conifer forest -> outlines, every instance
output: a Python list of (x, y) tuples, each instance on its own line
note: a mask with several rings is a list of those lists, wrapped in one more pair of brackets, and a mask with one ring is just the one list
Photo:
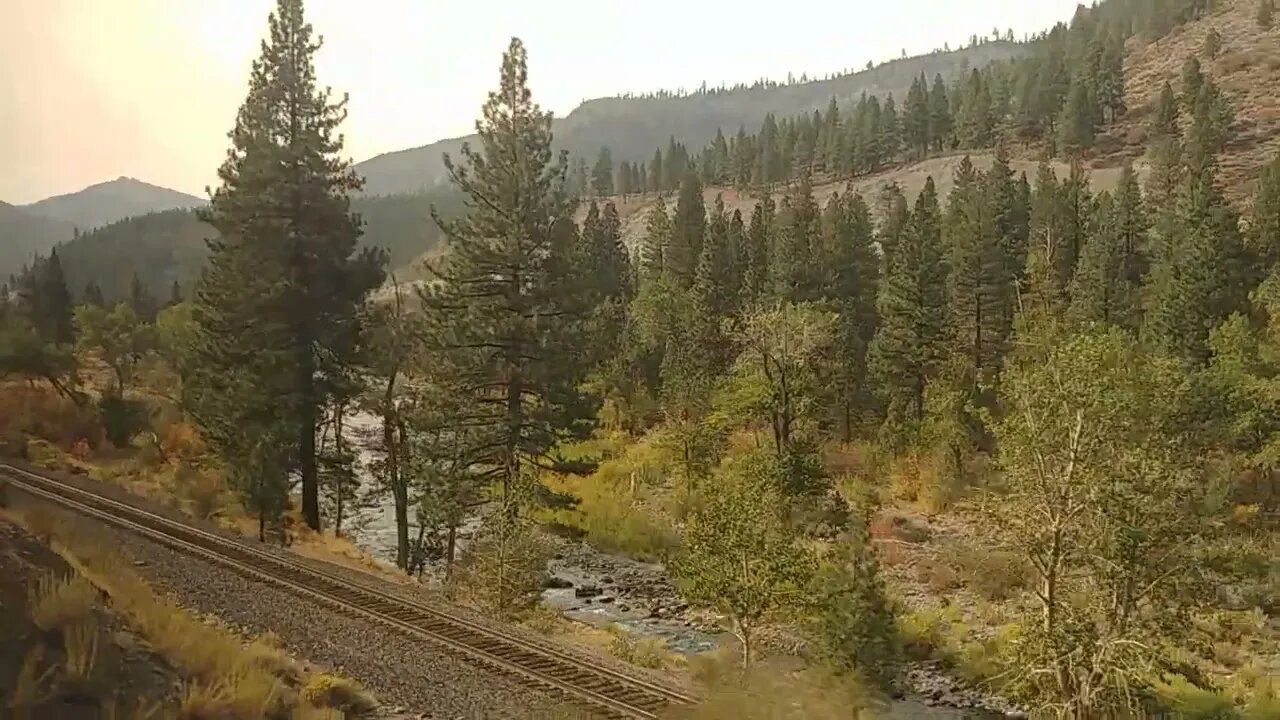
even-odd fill
[[(688, 680), (704, 700), (670, 718), (893, 718), (936, 703), (938, 679), (982, 700), (981, 713), (926, 717), (1280, 719), (1280, 31), (1273, 0), (1101, 0), (1054, 27), (1020, 38), (1000, 28), (958, 46), (825, 77), (618, 96), (632, 122), (669, 104), (730, 103), (748, 97), (806, 97), (727, 125), (672, 129), (667, 140), (643, 146), (626, 124), (561, 125), (530, 90), (540, 48), (512, 37), (468, 140), (437, 154), (444, 181), (423, 192), (371, 194), (343, 147), (348, 98), (329, 90), (314, 61), (324, 47), (300, 0), (276, 0), (208, 201), (88, 229), (18, 258), (0, 290), (0, 456), (119, 484), (277, 547), (325, 537), (359, 547), (360, 519), (385, 506), (394, 535), (384, 562), (494, 621), (531, 627), (558, 617), (542, 600), (564, 541), (654, 567), (717, 648), (693, 654), (618, 629), (603, 653)], [(865, 72), (889, 79), (851, 96), (820, 93)]]

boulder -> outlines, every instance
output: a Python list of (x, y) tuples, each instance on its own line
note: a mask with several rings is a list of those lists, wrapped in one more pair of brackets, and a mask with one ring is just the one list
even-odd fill
[(590, 598), (601, 594), (601, 590), (598, 586), (591, 584), (585, 584), (575, 588), (574, 593), (575, 597), (580, 598)]

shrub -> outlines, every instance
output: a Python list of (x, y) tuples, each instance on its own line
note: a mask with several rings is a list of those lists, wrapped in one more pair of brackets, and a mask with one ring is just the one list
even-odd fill
[(279, 679), (264, 670), (244, 664), (228, 677), (227, 684), (229, 691), (228, 707), (233, 717), (242, 720), (254, 720), (276, 716), (284, 705), (284, 688)]
[(947, 554), (960, 579), (972, 590), (988, 600), (996, 601), (1006, 599), (1026, 587), (1028, 572), (1025, 561), (1020, 554), (1001, 550), (990, 550), (965, 544), (957, 544), (948, 548)]
[(48, 387), (9, 383), (0, 387), (0, 435), (23, 436), (32, 436), (66, 448), (70, 447), (80, 440), (84, 440), (92, 447), (97, 445), (101, 436), (101, 428), (94, 408), (80, 406)]
[(713, 668), (715, 661), (702, 660), (701, 674), (707, 679), (707, 687), (698, 705), (673, 711), (672, 717), (688, 720), (722, 720), (728, 718), (739, 720), (846, 720), (867, 717), (866, 712), (875, 704), (874, 695), (866, 690), (856, 679), (820, 671), (788, 672), (762, 662), (745, 673), (739, 668), (730, 668), (722, 660)]
[(313, 706), (337, 709), (349, 715), (364, 713), (376, 709), (377, 703), (361, 686), (349, 679), (329, 674), (321, 673), (312, 676), (302, 689), (301, 694), (304, 701)]
[(629, 663), (643, 667), (657, 669), (663, 666), (667, 658), (666, 641), (656, 636), (638, 637), (616, 625), (610, 625), (608, 630), (612, 636), (608, 651), (615, 657)]
[(95, 604), (96, 590), (88, 581), (78, 575), (70, 575), (62, 579), (51, 573), (46, 573), (35, 579), (29, 591), (29, 610), (32, 621), (41, 629), (47, 632), (64, 631), (91, 618)]
[(0, 431), (0, 457), (23, 459), (27, 459), (27, 438), (20, 432), (15, 430), (4, 429)]
[(221, 477), (211, 471), (195, 467), (187, 462), (181, 462), (174, 472), (174, 482), (177, 492), (187, 503), (190, 514), (201, 519), (211, 519), (225, 512), (227, 497), (225, 485)]
[(98, 403), (99, 414), (107, 439), (117, 448), (129, 447), (131, 438), (147, 426), (147, 410), (144, 402), (126, 399), (117, 395), (105, 395)]

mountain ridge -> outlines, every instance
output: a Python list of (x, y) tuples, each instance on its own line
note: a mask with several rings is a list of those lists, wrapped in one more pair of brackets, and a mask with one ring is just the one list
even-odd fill
[[(942, 51), (885, 62), (872, 69), (804, 83), (752, 86), (681, 95), (623, 96), (603, 97), (584, 101), (565, 117), (552, 119), (556, 147), (585, 158), (593, 158), (601, 146), (610, 146), (614, 162), (646, 160), (672, 137), (694, 149), (712, 140), (718, 130), (731, 135), (741, 126), (753, 133), (767, 114), (789, 115), (824, 108), (833, 97), (843, 104), (855, 99), (863, 92), (882, 98), (892, 93), (901, 102), (912, 80), (923, 73), (931, 79), (937, 73), (949, 78), (970, 68), (1020, 55), (1026, 48), (1021, 42), (994, 41), (956, 50)], [(380, 154), (356, 164), (355, 168), (366, 180), (364, 195), (413, 194), (434, 188), (446, 180), (442, 159), (444, 152), (455, 156), (464, 142), (475, 140), (474, 134)]]
[(14, 206), (28, 214), (69, 223), (83, 232), (105, 226), (129, 217), (175, 209), (196, 207), (207, 203), (202, 198), (126, 176), (120, 176), (115, 179), (96, 183), (74, 192), (49, 197), (29, 204)]

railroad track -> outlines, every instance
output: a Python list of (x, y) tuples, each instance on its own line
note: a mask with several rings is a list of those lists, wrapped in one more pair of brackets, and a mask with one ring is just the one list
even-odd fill
[(0, 479), (25, 493), (130, 532), (139, 534), (176, 550), (214, 562), (247, 577), (281, 586), (293, 593), (343, 613), (372, 620), (431, 641), (470, 660), (514, 676), (540, 689), (548, 690), (611, 718), (657, 718), (662, 710), (670, 705), (692, 704), (696, 699), (679, 691), (588, 662), (570, 654), (547, 647), (454, 614), (446, 609), (400, 598), (256, 548), (60, 482), (55, 479), (0, 462)]

